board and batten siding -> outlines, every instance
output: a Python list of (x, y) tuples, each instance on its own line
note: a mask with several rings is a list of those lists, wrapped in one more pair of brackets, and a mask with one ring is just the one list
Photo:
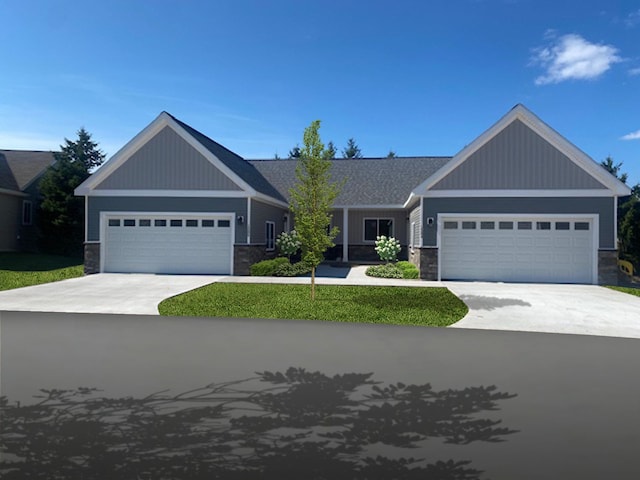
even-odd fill
[(251, 244), (266, 244), (265, 231), (265, 222), (270, 221), (275, 222), (275, 233), (276, 237), (282, 233), (284, 229), (284, 216), (289, 211), (283, 208), (264, 203), (256, 200), (251, 200)]
[(341, 209), (331, 210), (332, 221), (331, 219), (331, 227), (337, 226), (339, 230), (338, 234), (334, 240), (333, 239), (334, 244), (338, 245), (343, 243), (343, 210)]
[(433, 186), (431, 190), (536, 189), (604, 189), (607, 188), (578, 166), (565, 155), (519, 120), (516, 120), (499, 133)]
[(407, 214), (406, 210), (384, 209), (376, 210), (370, 209), (364, 210), (350, 209), (348, 213), (349, 231), (349, 245), (373, 245), (375, 242), (364, 242), (364, 218), (389, 218), (394, 220), (394, 237), (403, 245), (407, 245), (407, 224), (406, 222)]
[(422, 246), (421, 239), (423, 237), (422, 228), (422, 214), (420, 204), (418, 204), (410, 211), (409, 218), (409, 240), (410, 242), (411, 238), (411, 229), (413, 224), (415, 223), (414, 230), (415, 231), (414, 236), (416, 237), (414, 240), (414, 247), (418, 247)]
[[(100, 212), (148, 212), (152, 214), (156, 212), (164, 213), (169, 212), (192, 213), (200, 212), (205, 213), (234, 213), (236, 217), (241, 216), (247, 219), (247, 198), (217, 198), (165, 197), (88, 197), (88, 218), (87, 241), (100, 241)], [(236, 223), (235, 228), (235, 244), (246, 244), (247, 234), (246, 221), (240, 225)]]
[[(436, 219), (438, 215), (444, 215), (452, 213), (467, 214), (511, 214), (515, 215), (558, 214), (572, 214), (576, 216), (583, 214), (599, 214), (599, 249), (615, 249), (614, 228), (614, 197), (578, 197), (556, 198), (551, 197), (525, 198), (516, 197), (500, 198), (491, 198), (424, 198), (423, 225), (428, 217)], [(437, 247), (437, 221), (434, 225), (424, 228), (424, 246)]]
[(165, 127), (146, 143), (96, 187), (97, 190), (109, 189), (168, 190), (227, 190), (238, 191), (242, 189), (232, 181), (170, 127)]

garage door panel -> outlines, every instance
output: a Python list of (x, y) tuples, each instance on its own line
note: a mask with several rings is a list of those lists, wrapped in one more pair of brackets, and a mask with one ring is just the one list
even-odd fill
[[(105, 259), (104, 272), (174, 273), (191, 274), (231, 274), (232, 238), (232, 227), (217, 227), (217, 220), (229, 221), (229, 217), (215, 217), (216, 227), (203, 227), (199, 219), (197, 226), (187, 225), (187, 220), (193, 218), (174, 215), (161, 217), (147, 214), (143, 217), (129, 216), (107, 217), (105, 229), (104, 250)], [(135, 226), (109, 226), (108, 218), (121, 218), (120, 225), (124, 225), (124, 219), (136, 219)], [(171, 220), (179, 220), (181, 226), (171, 226)], [(156, 220), (165, 221), (166, 226), (156, 224)]]
[[(466, 222), (474, 222), (478, 227), (493, 222), (495, 227), (475, 230), (449, 229), (442, 230), (440, 241), (441, 278), (449, 279), (532, 282), (584, 283), (592, 283), (595, 252), (592, 220), (588, 218), (547, 218), (543, 217), (517, 218), (458, 217), (454, 219), (443, 216), (443, 221), (457, 221), (459, 226)], [(511, 229), (497, 227), (511, 224), (515, 227)], [(576, 229), (576, 221), (583, 230)]]

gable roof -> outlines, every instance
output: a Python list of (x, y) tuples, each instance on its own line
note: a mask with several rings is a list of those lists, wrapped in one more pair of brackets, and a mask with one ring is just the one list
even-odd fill
[(283, 204), (285, 203), (285, 199), (249, 162), (190, 126), (166, 112), (162, 112), (158, 117), (130, 141), (75, 190), (75, 195), (88, 195), (103, 181), (121, 165), (129, 159), (133, 154), (162, 129), (168, 126), (183, 138), (209, 161), (250, 195), (260, 194)]
[[(399, 157), (395, 158), (332, 159), (331, 174), (332, 181), (346, 181), (334, 203), (336, 207), (349, 206), (377, 206), (402, 207), (421, 180), (429, 177), (449, 161), (452, 157)], [(248, 160), (285, 198), (289, 199), (289, 190), (294, 187), (297, 180), (295, 174), (296, 160)]]
[(8, 190), (23, 191), (42, 175), (47, 168), (55, 162), (54, 152), (38, 151), (6, 150), (0, 150), (0, 188)]
[(432, 188), (496, 136), (514, 122), (520, 121), (529, 128), (549, 143), (579, 167), (607, 188), (613, 195), (630, 195), (630, 189), (611, 174), (594, 160), (554, 130), (529, 110), (521, 104), (517, 104), (497, 122), (454, 156), (451, 161), (420, 184), (412, 193), (418, 195), (428, 195)]

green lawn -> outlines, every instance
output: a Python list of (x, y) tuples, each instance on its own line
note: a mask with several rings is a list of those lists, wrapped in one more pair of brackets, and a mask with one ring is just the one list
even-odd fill
[(611, 286), (606, 287), (608, 288), (625, 293), (633, 295), (638, 296), (640, 297), (640, 289), (636, 288), (627, 287)]
[(82, 276), (83, 272), (82, 260), (75, 258), (49, 255), (26, 253), (0, 253), (0, 290), (7, 290), (27, 286), (53, 282), (60, 280)]
[(318, 285), (314, 303), (310, 299), (310, 285), (215, 283), (165, 300), (159, 304), (159, 314), (173, 316), (203, 316), (318, 320), (347, 322), (433, 326), (447, 326), (461, 319), (468, 311), (466, 305), (446, 288), (361, 286), (336, 286)]

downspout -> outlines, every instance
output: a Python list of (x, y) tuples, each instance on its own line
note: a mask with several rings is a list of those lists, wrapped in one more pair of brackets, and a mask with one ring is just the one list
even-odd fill
[(343, 210), (343, 251), (342, 260), (345, 264), (349, 261), (348, 254), (348, 250), (349, 242), (348, 240), (349, 236), (349, 231), (348, 224), (349, 226), (348, 212), (348, 208), (344, 207)]

